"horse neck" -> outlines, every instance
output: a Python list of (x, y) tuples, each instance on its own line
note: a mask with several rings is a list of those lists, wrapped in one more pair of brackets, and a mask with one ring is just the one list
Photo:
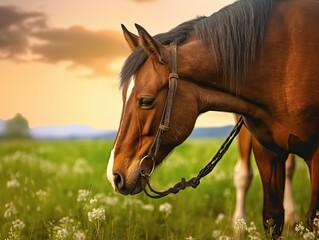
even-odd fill
[(215, 88), (220, 89), (226, 92), (233, 92), (235, 95), (235, 90), (230, 87), (228, 83), (227, 83), (221, 78), (221, 74), (220, 70), (217, 65), (217, 62), (215, 57), (215, 53), (212, 47), (207, 47), (198, 39), (194, 37), (179, 47), (178, 52), (178, 73), (182, 79), (186, 79), (198, 84)]
[(215, 54), (211, 48), (205, 48), (203, 44), (197, 39), (193, 39), (180, 46), (178, 53), (178, 72), (181, 78), (191, 82), (195, 85), (195, 92), (198, 104), (198, 112), (201, 113), (209, 111), (219, 111), (236, 113), (244, 116), (258, 118), (267, 120), (269, 118), (266, 110), (257, 106), (246, 100), (247, 96), (244, 98), (237, 94), (225, 85), (224, 81), (219, 76), (218, 70), (215, 58)]
[(195, 83), (212, 86), (216, 84), (214, 81), (215, 78), (216, 80), (217, 68), (216, 62), (214, 58), (214, 51), (210, 48), (204, 48), (202, 43), (198, 39), (194, 38), (189, 40), (183, 44), (179, 46), (177, 55), (178, 71), (179, 76), (184, 79), (187, 79)]

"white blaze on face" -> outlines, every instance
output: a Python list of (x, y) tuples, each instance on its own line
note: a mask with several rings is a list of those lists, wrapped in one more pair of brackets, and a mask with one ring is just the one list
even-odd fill
[[(117, 140), (116, 141), (110, 155), (107, 167), (107, 177), (113, 188), (114, 190), (115, 188), (114, 177), (113, 173), (114, 157), (114, 153), (116, 148), (117, 142)], [(126, 96), (126, 103), (129, 99), (132, 93), (135, 83), (135, 79), (133, 78), (131, 78), (129, 85), (127, 89)], [(117, 137), (117, 139), (118, 139), (121, 133), (120, 131), (122, 123), (120, 123), (119, 131)], [(125, 111), (125, 109), (126, 105), (125, 103), (125, 105), (123, 111)]]
[(135, 80), (133, 76), (130, 80), (129, 85), (127, 89), (126, 96), (126, 104), (128, 101), (131, 96), (133, 89), (135, 85)]
[(113, 172), (114, 156), (114, 149), (115, 149), (114, 147), (111, 151), (110, 157), (108, 162), (107, 169), (107, 177), (113, 188), (114, 189), (115, 189), (114, 178)]

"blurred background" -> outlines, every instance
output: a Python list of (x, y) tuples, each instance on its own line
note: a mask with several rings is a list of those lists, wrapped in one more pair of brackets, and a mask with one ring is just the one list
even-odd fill
[[(89, 135), (98, 130), (116, 130), (118, 126), (122, 104), (121, 94), (119, 90), (118, 75), (123, 63), (130, 51), (122, 35), (120, 24), (125, 24), (132, 32), (136, 32), (134, 22), (144, 26), (152, 35), (167, 31), (183, 22), (202, 15), (209, 15), (233, 1), (183, 0), (170, 1), (166, 0), (133, 0), (113, 1), (97, 0), (89, 1), (61, 0), (1, 0), (0, 8), (0, 130), (3, 134), (3, 122), (16, 116), (27, 120), (30, 128), (51, 127), (34, 130), (44, 135), (57, 134), (65, 131), (74, 133), (87, 131)], [(224, 113), (209, 113), (198, 120), (197, 126), (221, 126), (233, 123), (233, 117)], [(57, 129), (52, 126), (65, 126)]]

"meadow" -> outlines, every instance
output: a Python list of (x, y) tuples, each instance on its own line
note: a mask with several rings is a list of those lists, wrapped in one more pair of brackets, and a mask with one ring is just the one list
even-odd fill
[[(205, 177), (197, 189), (188, 189), (175, 195), (156, 200), (148, 198), (144, 193), (133, 196), (124, 196), (114, 193), (106, 179), (105, 173), (112, 142), (105, 140), (39, 141), (24, 140), (0, 141), (0, 239), (116, 239), (120, 240), (125, 239), (232, 239), (233, 235), (232, 216), (235, 204), (233, 181), (233, 171), (237, 158), (237, 146), (234, 142), (221, 162), (216, 167), (211, 174)], [(157, 190), (163, 190), (179, 181), (182, 176), (188, 179), (196, 175), (217, 150), (222, 141), (214, 139), (190, 140), (177, 148), (155, 172), (151, 182)], [(302, 160), (298, 159), (297, 168), (293, 182), (294, 197), (301, 223), (294, 229), (284, 229), (282, 239), (315, 239), (318, 235), (305, 229), (303, 222), (309, 203), (309, 195), (310, 187), (307, 167)], [(261, 217), (262, 207), (262, 193), (260, 177), (253, 161), (254, 175), (252, 184), (249, 190), (246, 205), (246, 221), (239, 221), (235, 227), (247, 231), (243, 239), (268, 239), (263, 230)]]

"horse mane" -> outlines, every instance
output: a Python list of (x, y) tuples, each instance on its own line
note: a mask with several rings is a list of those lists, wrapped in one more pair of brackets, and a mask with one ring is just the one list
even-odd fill
[[(178, 44), (184, 41), (194, 34), (201, 40), (206, 47), (211, 47), (215, 55), (220, 74), (225, 83), (229, 85), (230, 89), (238, 93), (240, 84), (244, 78), (247, 66), (253, 62), (260, 53), (264, 34), (270, 11), (278, 0), (240, 0), (224, 8), (208, 17), (200, 17), (183, 23), (166, 33), (159, 34), (153, 37), (165, 45), (173, 41)], [(145, 62), (148, 56), (142, 48), (138, 47), (127, 59), (124, 64), (120, 76), (121, 81), (120, 83), (121, 87), (134, 75)]]

